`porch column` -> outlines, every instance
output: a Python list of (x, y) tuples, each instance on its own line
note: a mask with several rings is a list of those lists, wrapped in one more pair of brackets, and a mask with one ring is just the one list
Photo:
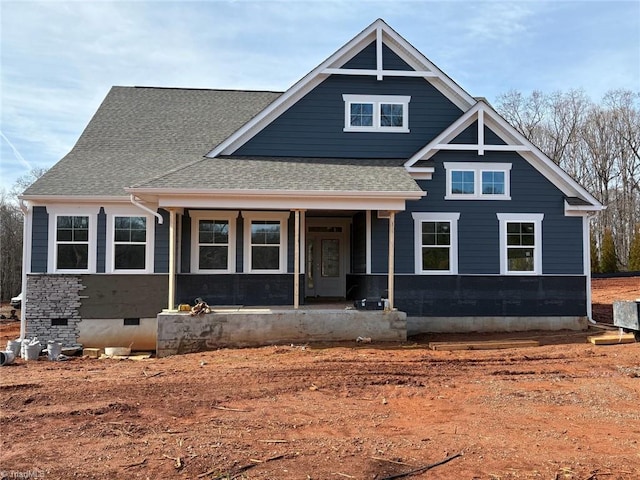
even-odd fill
[(175, 309), (175, 299), (176, 277), (176, 211), (172, 208), (168, 208), (170, 222), (169, 223), (169, 275), (168, 298), (168, 305), (167, 310), (171, 311)]
[(300, 270), (300, 210), (294, 210), (294, 216), (295, 222), (294, 231), (294, 309), (298, 309), (299, 307), (300, 279), (299, 280)]
[(388, 294), (389, 308), (394, 309), (394, 278), (395, 270), (394, 272), (395, 242), (395, 211), (389, 211), (389, 243), (388, 266)]

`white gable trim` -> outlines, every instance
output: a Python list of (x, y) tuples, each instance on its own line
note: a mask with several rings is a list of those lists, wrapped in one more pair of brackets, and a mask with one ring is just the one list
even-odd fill
[[(414, 165), (421, 160), (427, 160), (441, 150), (467, 151), (477, 151), (479, 155), (483, 155), (487, 151), (514, 151), (518, 153), (566, 195), (579, 197), (591, 204), (584, 210), (597, 211), (604, 209), (601, 203), (513, 127), (484, 101), (480, 100), (440, 134), (411, 157), (405, 164), (406, 170), (415, 169)], [(455, 144), (449, 143), (477, 120), (478, 126), (478, 144)], [(506, 145), (485, 144), (484, 129), (485, 125), (504, 141)]]
[[(333, 74), (354, 74), (375, 75), (379, 80), (386, 76), (418, 76), (426, 78), (451, 101), (462, 110), (468, 109), (475, 101), (472, 97), (385, 23), (382, 19), (378, 19), (295, 84), (252, 119), (208, 153), (207, 157), (232, 154), (254, 136), (329, 76)], [(341, 69), (343, 65), (374, 40), (376, 41), (377, 63), (377, 70)], [(416, 71), (386, 71), (382, 69), (382, 43), (384, 43)]]

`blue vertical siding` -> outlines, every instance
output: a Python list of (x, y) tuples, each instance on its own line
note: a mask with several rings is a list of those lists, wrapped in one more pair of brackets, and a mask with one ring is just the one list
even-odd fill
[(44, 206), (35, 206), (32, 212), (32, 235), (31, 272), (36, 273), (46, 273), (48, 261), (48, 226), (49, 216)]
[(101, 207), (98, 214), (97, 219), (97, 252), (96, 269), (97, 273), (105, 273), (106, 253), (106, 238), (107, 234), (106, 229), (106, 214), (103, 207)]
[(351, 254), (351, 259), (352, 271), (355, 273), (366, 273), (366, 212), (359, 212), (354, 215), (352, 223)]
[(180, 254), (181, 262), (181, 273), (190, 273), (191, 251), (191, 219), (188, 215), (188, 211), (186, 209), (182, 219), (182, 231), (180, 232), (181, 238), (181, 250)]
[(244, 222), (243, 217), (239, 216), (236, 220), (236, 272), (241, 273), (244, 269), (244, 247), (243, 243), (244, 229)]
[(160, 209), (159, 213), (163, 216), (163, 224), (159, 224), (154, 217), (155, 229), (155, 240), (154, 249), (155, 253), (154, 264), (154, 273), (168, 273), (169, 269), (169, 212), (165, 210)]

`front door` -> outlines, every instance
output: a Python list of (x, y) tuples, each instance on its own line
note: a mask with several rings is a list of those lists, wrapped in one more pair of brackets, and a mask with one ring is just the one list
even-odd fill
[(321, 297), (344, 298), (346, 293), (346, 277), (348, 258), (347, 230), (348, 225), (327, 223), (323, 224), (313, 224), (307, 226), (306, 247), (306, 288), (305, 293), (307, 297)]

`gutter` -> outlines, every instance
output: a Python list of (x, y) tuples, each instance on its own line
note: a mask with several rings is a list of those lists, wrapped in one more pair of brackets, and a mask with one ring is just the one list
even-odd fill
[(131, 193), (130, 198), (130, 202), (134, 205), (143, 210), (153, 215), (157, 218), (159, 224), (163, 224), (163, 219), (162, 215), (155, 211), (147, 207), (138, 201), (136, 199), (135, 195)]

